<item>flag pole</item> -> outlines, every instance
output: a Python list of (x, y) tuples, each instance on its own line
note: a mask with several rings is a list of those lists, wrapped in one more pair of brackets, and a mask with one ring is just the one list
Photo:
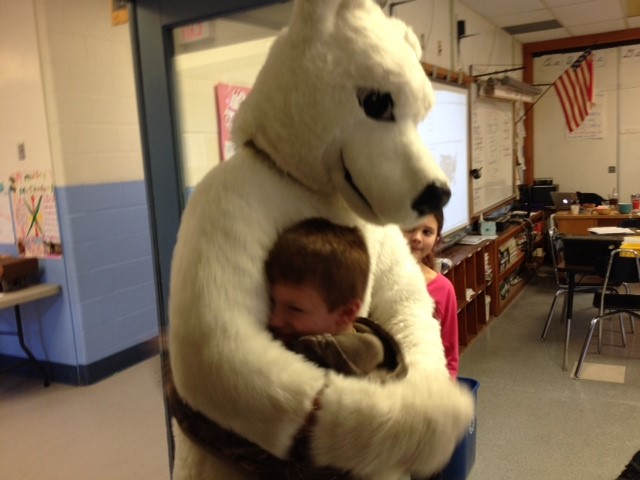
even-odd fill
[[(529, 112), (537, 103), (554, 85), (557, 80), (563, 75), (565, 71), (563, 71), (540, 95), (525, 111), (521, 117), (513, 124), (516, 125), (526, 117)], [(592, 47), (588, 47), (580, 56), (584, 55), (586, 53), (591, 53)]]
[(552, 82), (538, 97), (525, 111), (520, 118), (516, 121), (514, 125), (516, 125), (526, 117), (526, 116), (529, 112), (545, 94), (553, 87), (553, 83)]

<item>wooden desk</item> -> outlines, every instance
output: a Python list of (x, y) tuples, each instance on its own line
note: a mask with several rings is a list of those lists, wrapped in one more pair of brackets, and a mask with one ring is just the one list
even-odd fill
[(12, 335), (18, 337), (20, 346), (23, 352), (27, 355), (28, 359), (1, 371), (1, 374), (27, 363), (34, 363), (43, 375), (44, 386), (48, 387), (50, 383), (49, 375), (47, 370), (35, 357), (26, 345), (24, 340), (22, 322), (19, 306), (22, 304), (57, 295), (61, 289), (59, 285), (51, 284), (38, 284), (18, 290), (6, 292), (0, 292), (0, 309), (14, 307), (16, 323), (16, 331), (0, 331), (0, 335)]
[(609, 215), (589, 214), (583, 214), (573, 215), (567, 212), (557, 212), (554, 217), (555, 225), (560, 233), (580, 235), (589, 235), (588, 228), (597, 227), (619, 226), (622, 221), (631, 218), (638, 218), (638, 215), (623, 214), (613, 213)]

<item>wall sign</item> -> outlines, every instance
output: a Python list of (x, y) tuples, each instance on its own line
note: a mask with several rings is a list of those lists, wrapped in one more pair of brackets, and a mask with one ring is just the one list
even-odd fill
[(59, 258), (62, 254), (62, 249), (58, 221), (56, 203), (50, 171), (42, 170), (32, 170), (13, 173), (9, 178), (11, 195), (12, 211), (14, 220), (16, 240), (20, 254), (30, 257), (45, 258)]

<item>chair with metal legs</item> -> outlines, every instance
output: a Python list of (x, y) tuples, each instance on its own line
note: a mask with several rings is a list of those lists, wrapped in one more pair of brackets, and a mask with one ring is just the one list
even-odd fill
[[(596, 326), (602, 327), (602, 319), (617, 315), (626, 314), (635, 318), (640, 318), (640, 294), (631, 294), (628, 289), (624, 294), (611, 291), (608, 286), (623, 283), (640, 283), (640, 253), (632, 249), (620, 248), (612, 251), (609, 257), (600, 259), (596, 263), (596, 270), (604, 278), (603, 292), (594, 294), (593, 306), (599, 309), (597, 314), (591, 321), (574, 375), (575, 378), (579, 378), (588, 349)], [(626, 346), (626, 336), (621, 320), (621, 328), (624, 346)], [(601, 335), (600, 333), (598, 345), (598, 354), (601, 350)]]
[[(624, 220), (618, 225), (623, 228), (627, 228), (640, 229), (640, 218), (632, 218)], [(635, 319), (632, 317), (630, 317), (631, 330), (632, 331), (630, 332), (635, 334)], [(628, 290), (627, 293), (629, 293)]]
[[(549, 237), (550, 250), (556, 281), (557, 288), (548, 313), (541, 337), (544, 340), (547, 334), (558, 300), (564, 296), (562, 320), (566, 315), (566, 295), (568, 291), (568, 280), (566, 276), (562, 271), (564, 264), (564, 246), (562, 240), (558, 235), (557, 228), (552, 226), (548, 231)], [(594, 293), (598, 292), (602, 289), (604, 282), (601, 277), (592, 275), (585, 275), (576, 279), (574, 290), (574, 294), (581, 293)]]

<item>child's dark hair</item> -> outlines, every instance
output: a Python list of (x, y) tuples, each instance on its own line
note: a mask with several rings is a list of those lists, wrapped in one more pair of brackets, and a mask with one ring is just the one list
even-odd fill
[(309, 218), (293, 225), (283, 231), (270, 250), (265, 265), (266, 276), (270, 286), (275, 283), (310, 284), (318, 288), (330, 311), (347, 304), (355, 299), (363, 300), (369, 273), (370, 259), (363, 235), (357, 227), (349, 227), (335, 224), (323, 218)]

